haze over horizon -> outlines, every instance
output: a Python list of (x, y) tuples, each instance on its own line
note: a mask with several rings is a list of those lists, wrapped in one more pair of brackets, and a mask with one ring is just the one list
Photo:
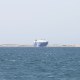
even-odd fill
[(0, 44), (32, 44), (35, 39), (44, 39), (48, 40), (50, 44), (80, 44), (80, 0), (38, 0), (12, 0), (14, 1), (8, 0), (1, 0), (0, 3)]

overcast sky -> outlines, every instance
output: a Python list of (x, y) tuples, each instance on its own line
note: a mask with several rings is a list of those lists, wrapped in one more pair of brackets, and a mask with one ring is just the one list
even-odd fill
[(35, 39), (44, 39), (48, 40), (50, 44), (80, 44), (80, 0), (0, 0), (0, 44), (32, 44)]

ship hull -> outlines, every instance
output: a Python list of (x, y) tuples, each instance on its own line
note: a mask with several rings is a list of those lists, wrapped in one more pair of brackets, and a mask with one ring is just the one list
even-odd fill
[(35, 42), (34, 46), (37, 47), (46, 47), (48, 44), (48, 42)]

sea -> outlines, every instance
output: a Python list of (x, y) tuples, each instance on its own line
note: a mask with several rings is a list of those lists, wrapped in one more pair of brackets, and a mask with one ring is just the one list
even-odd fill
[(34, 47), (0, 47), (0, 80), (80, 80), (80, 48), (76, 47), (41, 47), (43, 48), (39, 47), (40, 48)]

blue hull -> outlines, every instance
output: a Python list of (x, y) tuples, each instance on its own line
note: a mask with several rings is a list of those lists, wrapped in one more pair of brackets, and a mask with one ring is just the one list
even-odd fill
[(48, 42), (35, 42), (34, 46), (37, 47), (46, 47), (48, 44)]

